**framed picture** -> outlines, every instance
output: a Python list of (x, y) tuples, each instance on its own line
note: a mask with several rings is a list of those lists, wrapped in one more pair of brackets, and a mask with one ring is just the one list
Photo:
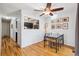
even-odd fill
[(69, 17), (66, 17), (62, 18), (62, 21), (65, 22), (69, 22)]
[(59, 18), (55, 21), (58, 23), (62, 22), (62, 18)]
[(54, 20), (52, 20), (51, 23), (54, 23)]
[(61, 28), (62, 24), (56, 24), (56, 29), (62, 29), (62, 26)]
[(39, 29), (39, 20), (37, 20), (33, 23), (34, 25), (34, 29)]
[(37, 19), (36, 24), (39, 24), (39, 20), (38, 21)]
[(52, 24), (51, 27), (51, 29), (55, 29), (55, 24)]
[(39, 29), (39, 25), (34, 25), (34, 29)]
[(56, 23), (57, 21), (57, 19), (53, 19), (52, 21), (51, 19), (51, 23)]
[(57, 21), (58, 22), (60, 22), (59, 18)]
[(63, 23), (62, 25), (62, 29), (68, 29), (68, 23)]
[(44, 28), (47, 28), (48, 27), (48, 23), (45, 23), (44, 26)]
[(28, 17), (24, 16), (24, 29), (39, 29), (39, 20)]

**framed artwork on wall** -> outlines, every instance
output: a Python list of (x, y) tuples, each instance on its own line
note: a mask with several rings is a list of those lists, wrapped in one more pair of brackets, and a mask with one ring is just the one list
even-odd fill
[(62, 29), (62, 24), (56, 24), (56, 29)]
[(56, 23), (57, 21), (57, 23), (61, 22), (61, 19), (57, 19)]
[(63, 23), (62, 25), (62, 29), (66, 30), (67, 28), (68, 30), (68, 23)]
[(51, 27), (51, 29), (55, 29), (55, 24), (52, 24)]
[(39, 29), (39, 25), (34, 25), (34, 29)]
[(54, 23), (54, 20), (52, 20), (51, 23)]
[(61, 17), (63, 18), (59, 18), (51, 21), (51, 29), (60, 29), (67, 30), (69, 25), (68, 26), (69, 18), (70, 17)]
[(60, 22), (59, 18), (57, 21), (58, 22)]
[(62, 22), (69, 22), (69, 17), (64, 17), (63, 19), (62, 17)]
[(32, 18), (28, 17), (24, 17), (24, 29), (39, 29), (39, 20)]
[(47, 28), (48, 27), (48, 23), (45, 23), (44, 26), (44, 28)]
[(39, 29), (39, 20), (34, 20), (36, 21), (32, 23), (34, 24), (34, 29)]

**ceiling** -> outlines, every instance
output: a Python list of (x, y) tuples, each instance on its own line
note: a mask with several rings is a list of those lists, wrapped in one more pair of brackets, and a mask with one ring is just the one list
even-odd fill
[[(0, 3), (0, 14), (5, 15), (7, 14), (15, 11), (21, 9), (27, 10), (28, 8), (29, 11), (33, 11), (34, 9), (44, 9), (46, 5), (46, 3)], [(76, 4), (74, 3), (52, 3), (52, 8), (59, 7), (64, 7), (64, 11), (63, 12), (65, 13), (70, 12), (74, 12), (72, 11), (76, 9), (75, 8)], [(37, 13), (39, 13), (38, 11)], [(34, 12), (35, 12), (36, 11), (34, 11)]]

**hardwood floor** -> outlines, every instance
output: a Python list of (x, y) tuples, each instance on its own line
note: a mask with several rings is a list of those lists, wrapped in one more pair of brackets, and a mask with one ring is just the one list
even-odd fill
[(24, 48), (19, 48), (15, 42), (11, 39), (7, 38), (3, 38), (2, 41), (2, 49), (1, 47), (2, 51), (1, 49), (1, 55), (4, 56), (68, 56), (75, 55), (72, 53), (72, 49), (67, 47), (63, 46), (59, 52), (57, 53), (55, 53), (55, 49), (50, 49), (52, 48), (46, 47), (44, 49), (43, 44), (43, 42), (40, 42)]

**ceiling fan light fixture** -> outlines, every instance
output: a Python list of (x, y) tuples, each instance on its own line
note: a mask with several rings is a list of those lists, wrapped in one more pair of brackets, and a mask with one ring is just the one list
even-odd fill
[(64, 7), (56, 8), (51, 7), (52, 5), (52, 3), (47, 3), (46, 7), (42, 10), (35, 10), (38, 11), (42, 11), (43, 13), (39, 16), (48, 15), (53, 16), (54, 12), (61, 11), (65, 8)]
[(45, 15), (49, 15), (50, 12), (46, 12)]
[(42, 12), (46, 15), (48, 15), (52, 12), (48, 11)]

